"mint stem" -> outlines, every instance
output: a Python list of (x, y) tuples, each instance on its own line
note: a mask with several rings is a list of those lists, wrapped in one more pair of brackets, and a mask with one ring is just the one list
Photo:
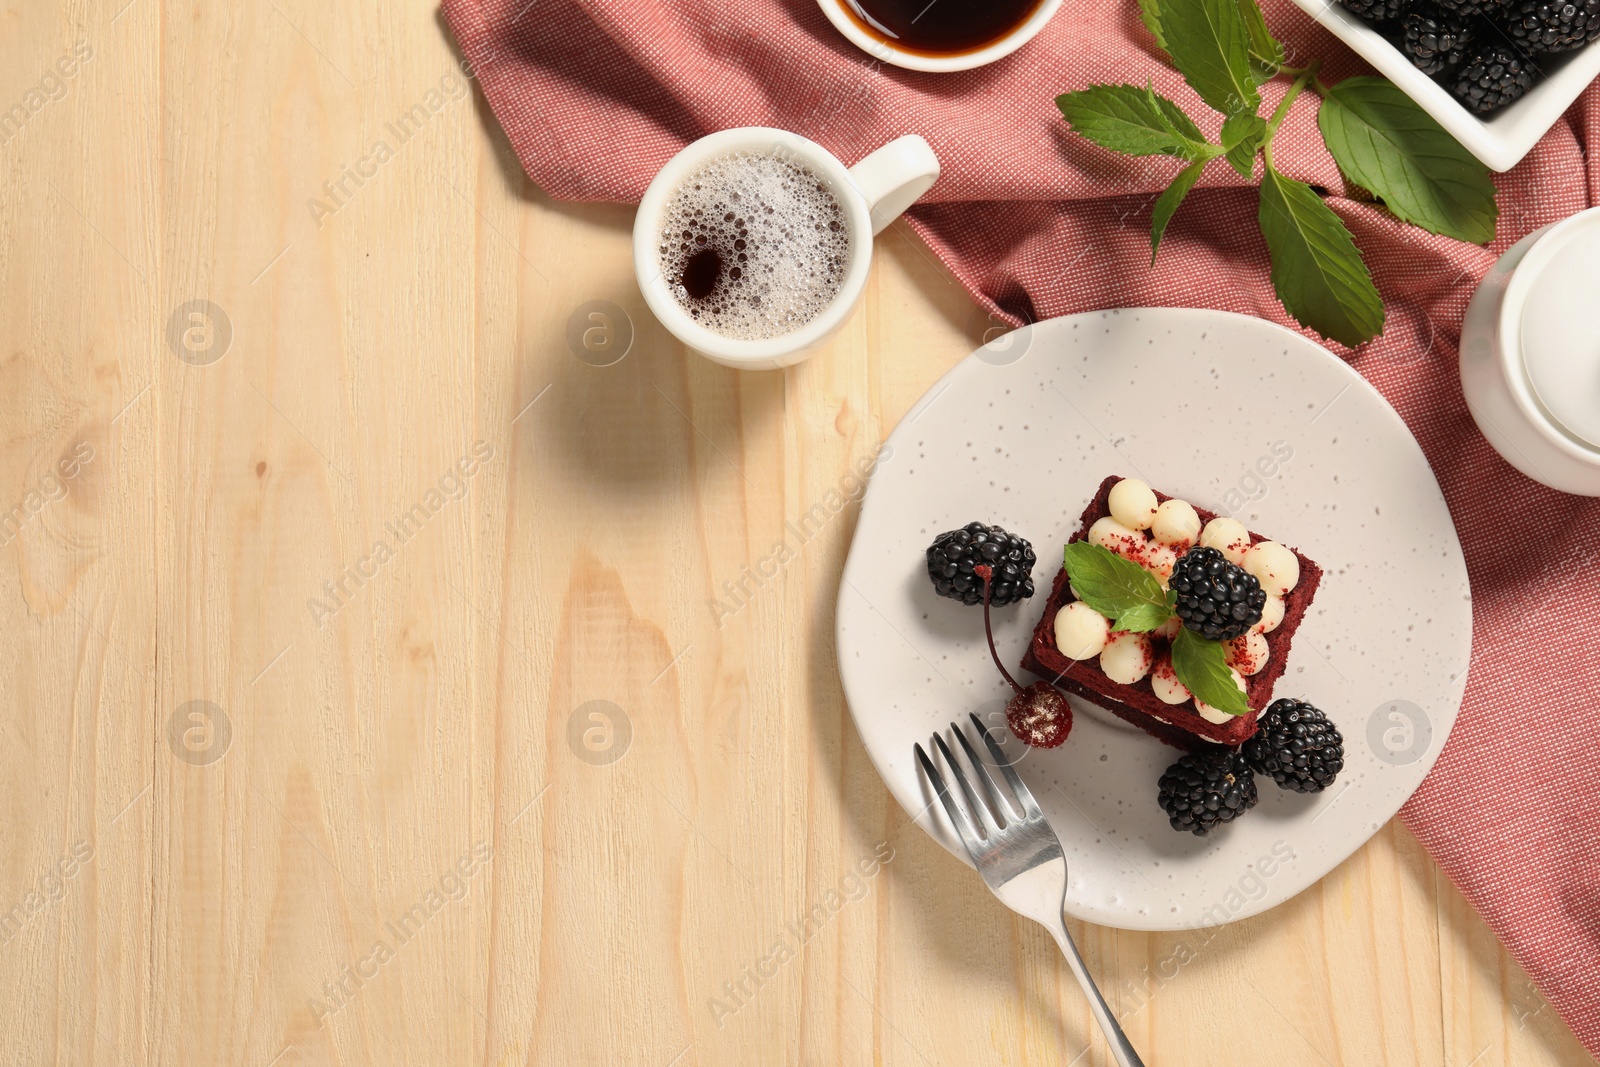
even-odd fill
[[(1263, 140), (1263, 156), (1266, 167), (1273, 168), (1273, 141), (1278, 128), (1286, 117), (1294, 101), (1309, 83), (1313, 81), (1321, 65), (1321, 60), (1314, 60), (1305, 68), (1299, 70), (1295, 80), (1274, 112), (1268, 123)], [(1319, 87), (1319, 92), (1324, 91)]]

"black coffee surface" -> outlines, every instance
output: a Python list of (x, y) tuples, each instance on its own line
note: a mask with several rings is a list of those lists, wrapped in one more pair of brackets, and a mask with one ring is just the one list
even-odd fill
[(706, 300), (712, 295), (721, 279), (723, 265), (721, 254), (714, 248), (703, 248), (691, 254), (685, 262), (680, 282), (688, 296), (695, 300)]
[(1040, 0), (872, 0), (846, 0), (853, 14), (869, 33), (892, 42), (909, 51), (931, 56), (955, 55), (980, 49), (1005, 36), (1028, 19), (1038, 7)]

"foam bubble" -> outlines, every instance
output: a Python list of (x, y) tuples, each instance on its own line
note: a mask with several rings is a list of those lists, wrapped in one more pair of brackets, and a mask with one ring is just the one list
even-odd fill
[(744, 151), (708, 159), (681, 181), (664, 207), (659, 249), (661, 271), (681, 306), (705, 327), (731, 339), (756, 340), (783, 336), (811, 321), (833, 302), (846, 275), (851, 243), (846, 215), (825, 182), (803, 164), (781, 156)]

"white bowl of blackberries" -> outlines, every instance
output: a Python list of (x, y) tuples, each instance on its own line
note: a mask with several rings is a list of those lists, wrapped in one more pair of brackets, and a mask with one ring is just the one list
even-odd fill
[(1294, 0), (1412, 98), (1479, 159), (1496, 171), (1507, 170), (1522, 158), (1600, 72), (1600, 46), (1590, 47), (1600, 36), (1600, 0)]
[(1415, 67), (1436, 80), (1470, 111), (1480, 115), (1488, 115), (1523, 97), (1534, 85), (1541, 57), (1577, 50), (1600, 36), (1600, 0), (1343, 0), (1342, 6), (1373, 26), (1403, 51)]

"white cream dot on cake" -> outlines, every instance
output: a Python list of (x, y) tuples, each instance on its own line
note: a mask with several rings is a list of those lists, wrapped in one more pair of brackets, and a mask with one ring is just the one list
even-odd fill
[(1175, 615), (1151, 632), (1153, 636), (1161, 637), (1169, 641), (1174, 640), (1183, 626), (1182, 619)]
[(1087, 535), (1087, 539), (1121, 557), (1142, 565), (1146, 541), (1145, 534), (1129, 527), (1108, 515), (1095, 521), (1091, 526)]
[[(1227, 724), (1237, 717), (1218, 710), (1195, 698), (1196, 709), (1199, 715), (1207, 721), (1219, 725)], [(1238, 671), (1230, 668), (1232, 679), (1241, 692), (1246, 692), (1245, 683)]]
[(1153, 659), (1152, 642), (1146, 634), (1121, 631), (1113, 633), (1100, 654), (1099, 664), (1102, 671), (1112, 682), (1129, 685), (1142, 680), (1149, 672)]
[(1299, 579), (1299, 561), (1292, 551), (1277, 542), (1263, 541), (1249, 548), (1245, 554), (1242, 566), (1258, 579), (1263, 590), (1270, 595), (1282, 596), (1294, 588)]
[(1157, 577), (1164, 585), (1170, 579), (1179, 557), (1177, 552), (1171, 546), (1155, 541), (1147, 541), (1143, 547), (1139, 563)]
[(1108, 500), (1108, 506), (1112, 517), (1125, 526), (1137, 530), (1149, 529), (1157, 514), (1158, 506), (1155, 494), (1148, 484), (1138, 479), (1122, 479), (1111, 487)]
[(1250, 545), (1249, 531), (1237, 520), (1219, 516), (1207, 523), (1201, 532), (1199, 542), (1202, 546), (1217, 549), (1232, 563), (1241, 564)]
[(1249, 676), (1259, 673), (1265, 666), (1270, 654), (1268, 643), (1262, 634), (1252, 631), (1238, 637), (1222, 642), (1226, 664), (1241, 674)]
[(1151, 530), (1156, 541), (1169, 546), (1179, 553), (1185, 552), (1197, 542), (1201, 531), (1201, 522), (1193, 506), (1183, 500), (1169, 499), (1158, 506)]
[(1191, 695), (1188, 689), (1178, 680), (1169, 655), (1164, 654), (1153, 664), (1150, 676), (1152, 689), (1158, 698), (1167, 704), (1176, 705), (1189, 700)]
[(1063, 606), (1057, 613), (1053, 624), (1057, 647), (1061, 654), (1073, 660), (1086, 660), (1100, 655), (1106, 645), (1110, 631), (1110, 620), (1082, 602), (1075, 601)]
[(1261, 619), (1250, 631), (1259, 634), (1269, 633), (1276, 629), (1283, 621), (1285, 610), (1285, 604), (1282, 597), (1269, 594), (1264, 604)]

